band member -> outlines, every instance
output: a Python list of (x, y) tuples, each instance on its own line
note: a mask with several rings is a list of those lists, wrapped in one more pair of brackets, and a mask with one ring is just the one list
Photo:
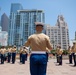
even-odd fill
[(47, 51), (46, 49), (47, 47), (50, 51), (52, 49), (52, 45), (51, 45), (49, 37), (43, 33), (42, 32), (44, 24), (40, 22), (35, 22), (36, 26), (36, 33), (28, 37), (28, 39), (25, 43), (25, 46), (28, 46), (26, 47), (30, 46), (31, 48), (30, 62), (30, 71), (31, 75), (46, 75), (47, 63), (47, 58), (46, 51)]
[(11, 51), (12, 53), (12, 64), (14, 64), (16, 59), (16, 51), (17, 49), (15, 45), (14, 45)]
[(25, 64), (25, 62), (27, 51), (25, 47), (26, 46), (23, 46), (22, 55), (22, 64)]
[(76, 66), (76, 41), (74, 41), (73, 44), (72, 49), (74, 62), (74, 66)]
[(8, 46), (7, 53), (8, 51), (8, 63), (10, 63), (11, 58), (11, 54), (12, 46)]
[(5, 58), (5, 56), (6, 50), (4, 46), (2, 46), (1, 49), (1, 64), (4, 64)]
[(19, 50), (20, 56), (20, 64), (22, 61), (22, 52), (23, 48), (21, 46), (20, 48), (20, 52)]
[(62, 51), (61, 46), (59, 46), (58, 54), (58, 58), (59, 60), (58, 61), (59, 65), (62, 65), (62, 57), (63, 49)]
[(59, 46), (57, 46), (56, 51), (56, 55), (57, 63), (59, 63), (59, 54), (58, 56), (59, 52)]
[(69, 64), (72, 64), (72, 50), (70, 45), (68, 49), (69, 57)]

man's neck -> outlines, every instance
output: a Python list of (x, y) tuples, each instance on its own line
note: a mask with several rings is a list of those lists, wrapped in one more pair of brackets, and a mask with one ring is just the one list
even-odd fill
[(43, 33), (40, 31), (35, 32), (38, 34), (39, 33)]

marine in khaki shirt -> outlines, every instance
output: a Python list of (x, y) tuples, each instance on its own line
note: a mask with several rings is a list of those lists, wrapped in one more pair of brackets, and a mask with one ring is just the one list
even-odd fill
[(27, 54), (27, 51), (25, 47), (23, 47), (22, 52), (22, 54)]
[[(51, 45), (49, 37), (43, 33), (42, 32), (44, 24), (43, 24), (40, 22), (35, 22), (36, 28), (36, 33), (28, 37), (28, 39), (25, 43), (25, 46), (28, 46), (26, 47), (30, 46), (31, 47), (31, 51), (30, 62), (30, 69), (31, 75), (37, 75), (39, 72), (40, 75), (44, 75), (45, 74), (46, 75), (44, 71), (46, 71), (46, 67), (44, 66), (47, 66), (47, 57), (46, 53), (47, 51), (47, 47), (50, 51), (52, 49), (52, 45)], [(42, 62), (43, 57), (44, 59)], [(44, 65), (42, 64), (45, 63)], [(40, 62), (40, 66), (39, 64)], [(35, 55), (34, 56), (34, 54), (35, 54)], [(45, 60), (45, 61), (44, 62), (44, 60)], [(36, 63), (38, 64), (35, 64)], [(38, 66), (38, 67), (37, 68), (37, 66)], [(37, 69), (38, 69), (38, 70), (37, 71)]]
[(7, 51), (5, 47), (4, 49), (4, 45), (1, 49), (1, 54), (5, 54)]
[(59, 61), (59, 46), (57, 46), (56, 50), (56, 54), (57, 64)]
[(59, 46), (58, 55), (58, 61), (59, 65), (62, 65), (62, 57), (63, 49), (62, 51), (61, 46)]
[(7, 50), (8, 50), (9, 53), (11, 53), (12, 47), (13, 46), (9, 46)]
[(14, 45), (11, 51), (12, 53), (12, 64), (14, 64), (16, 59), (16, 51), (17, 49), (15, 45)]
[(59, 48), (58, 55), (62, 55), (63, 51), (64, 50), (60, 49)]
[(72, 49), (74, 61), (74, 65), (76, 68), (76, 41), (74, 41), (73, 44)]
[(6, 55), (5, 57), (6, 49), (3, 45), (1, 48), (1, 64), (4, 64), (5, 59)]
[(61, 48), (61, 47), (60, 45), (57, 49), (57, 51), (56, 51), (58, 55), (62, 55), (63, 51)]
[(76, 53), (76, 42), (74, 42), (72, 48), (72, 52), (75, 53)]
[(72, 49), (70, 45), (68, 48), (68, 50), (69, 60), (69, 64), (72, 64)]

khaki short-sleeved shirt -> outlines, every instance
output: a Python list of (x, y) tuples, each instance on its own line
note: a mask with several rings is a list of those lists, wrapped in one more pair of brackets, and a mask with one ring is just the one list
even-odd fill
[(76, 45), (72, 47), (72, 52), (75, 53), (76, 53)]
[(11, 52), (16, 52), (17, 49), (15, 48), (13, 48), (12, 47)]
[(6, 49), (4, 48), (5, 49), (1, 49), (1, 54), (5, 54), (6, 53)]
[(23, 49), (22, 54), (26, 54), (27, 52), (27, 50), (25, 49)]
[(50, 42), (49, 37), (43, 33), (38, 33), (34, 34), (30, 36), (29, 37), (26, 43), (25, 42), (25, 46), (30, 46), (33, 52), (34, 51), (46, 51), (46, 48), (51, 49), (52, 47), (51, 43)]
[(11, 48), (8, 48), (7, 52), (11, 52)]

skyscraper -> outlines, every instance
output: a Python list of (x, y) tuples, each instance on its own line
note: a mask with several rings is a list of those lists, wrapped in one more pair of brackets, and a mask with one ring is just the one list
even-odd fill
[[(23, 45), (26, 40), (27, 40), (28, 36), (34, 33), (35, 31), (35, 24), (33, 24), (37, 21), (45, 23), (44, 22), (45, 18), (44, 20), (44, 14), (43, 10), (32, 10), (34, 9), (28, 10), (29, 9), (25, 10), (25, 9), (20, 10), (22, 9), (17, 9), (17, 12), (13, 13), (15, 12), (12, 13), (11, 11), (12, 14), (9, 16), (11, 16), (10, 21), (9, 36), (9, 43), (10, 45), (17, 44), (15, 45), (19, 46)], [(15, 4), (14, 8), (16, 6)]]
[(57, 21), (56, 25), (54, 26), (47, 25), (46, 29), (46, 33), (50, 38), (51, 41), (53, 45), (53, 48), (56, 49), (57, 45), (60, 45), (62, 49), (68, 49), (69, 43), (69, 32), (67, 24), (65, 21), (63, 16), (61, 15), (59, 15)]
[(11, 5), (10, 16), (9, 27), (8, 40), (8, 45), (14, 45), (15, 44), (15, 40), (16, 28), (16, 20), (17, 10), (19, 10), (23, 9), (22, 5), (18, 3), (12, 3)]
[(1, 19), (0, 21), (0, 27), (1, 25)]
[(6, 31), (2, 31), (2, 27), (0, 25), (0, 46), (7, 46), (8, 38), (8, 33)]
[(8, 33), (8, 31), (9, 19), (5, 13), (1, 16), (1, 21), (2, 31), (7, 31)]
[(34, 33), (35, 33), (35, 23), (36, 21), (41, 22), (45, 23), (44, 22), (44, 12), (41, 10), (18, 10), (18, 12), (16, 16), (16, 30), (15, 43), (21, 45), (23, 45), (26, 40), (27, 40), (28, 36), (29, 36)]

